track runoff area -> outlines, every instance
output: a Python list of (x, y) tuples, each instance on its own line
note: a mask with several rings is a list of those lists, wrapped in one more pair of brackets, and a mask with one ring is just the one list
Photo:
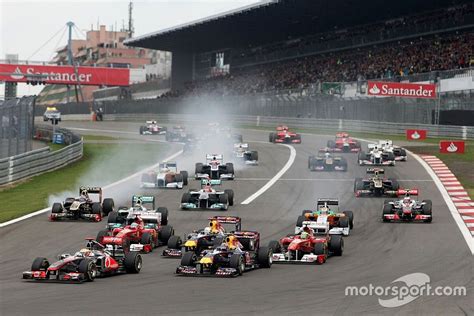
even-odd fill
[[(181, 211), (179, 205), (183, 190), (140, 190), (140, 173), (136, 174), (104, 188), (104, 196), (115, 198), (115, 205), (129, 205), (132, 194), (153, 194), (156, 198), (158, 206), (166, 206), (170, 210), (169, 223), (180, 236), (208, 225), (208, 217), (216, 215), (234, 215), (242, 218), (242, 229), (260, 231), (263, 245), (294, 232), (296, 220), (303, 210), (314, 208), (318, 198), (338, 198), (341, 209), (354, 211), (354, 228), (349, 236), (344, 237), (344, 251), (342, 256), (330, 257), (324, 265), (272, 265), (271, 269), (257, 269), (232, 280), (219, 278), (182, 278), (174, 275), (180, 260), (161, 257), (162, 247), (143, 256), (143, 267), (140, 273), (98, 279), (93, 283), (74, 286), (31, 284), (20, 279), (22, 271), (29, 269), (33, 258), (41, 256), (54, 260), (60, 253), (77, 251), (85, 245), (84, 237), (93, 237), (105, 226), (107, 222), (48, 222), (48, 212), (3, 227), (0, 231), (2, 238), (9, 241), (1, 243), (2, 313), (31, 314), (84, 313), (84, 305), (101, 308), (101, 313), (122, 313), (147, 314), (152, 308), (163, 314), (229, 314), (233, 313), (276, 314), (311, 312), (322, 314), (411, 313), (436, 313), (453, 314), (472, 311), (472, 277), (472, 254), (469, 242), (461, 232), (450, 206), (436, 180), (419, 159), (409, 154), (408, 161), (385, 168), (388, 176), (397, 178), (403, 188), (418, 188), (421, 199), (431, 199), (433, 204), (433, 223), (382, 223), (381, 218), (382, 198), (354, 198), (354, 178), (364, 177), (366, 168), (358, 166), (356, 154), (344, 154), (348, 162), (348, 172), (310, 172), (308, 168), (308, 156), (313, 154), (334, 136), (303, 135), (303, 144), (281, 145), (268, 143), (268, 132), (242, 130), (243, 140), (259, 153), (259, 166), (246, 166), (235, 163), (236, 180), (223, 183), (222, 187), (235, 190), (234, 204), (226, 211)], [(111, 135), (163, 142), (163, 136), (137, 136), (139, 123), (109, 122), (98, 123), (80, 122), (64, 122), (66, 126), (80, 133)], [(206, 152), (200, 151), (190, 156), (181, 154), (182, 145), (176, 143), (162, 159), (177, 160), (179, 169), (194, 174), (194, 163), (204, 160)], [(440, 293), (414, 293), (413, 287), (427, 285), (434, 288), (445, 287), (466, 287), (468, 292), (463, 295), (448, 295), (447, 291)], [(409, 287), (413, 295), (386, 291), (395, 280)], [(198, 188), (200, 183), (191, 179), (187, 188)], [(234, 145), (229, 142), (225, 152)], [(224, 156), (225, 160), (234, 160), (229, 156)], [(357, 293), (347, 289), (359, 289)]]

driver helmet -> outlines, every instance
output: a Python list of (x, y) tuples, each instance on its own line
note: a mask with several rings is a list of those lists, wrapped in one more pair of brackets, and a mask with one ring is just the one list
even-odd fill
[(221, 225), (220, 224), (217, 220), (211, 220), (209, 224), (210, 232), (211, 233), (215, 234), (220, 232)]
[(91, 250), (87, 248), (84, 248), (80, 250), (79, 253), (84, 257), (88, 257), (92, 255), (92, 251)]
[(129, 226), (134, 229), (138, 228), (139, 224), (136, 222), (134, 222)]
[(327, 214), (329, 211), (329, 207), (326, 205), (322, 206), (320, 209), (320, 213), (323, 214)]
[(403, 200), (403, 205), (408, 206), (412, 203), (410, 202), (412, 202), (410, 197), (405, 197)]
[(228, 248), (229, 249), (236, 249), (238, 245), (238, 239), (233, 235), (231, 235), (227, 237), (225, 241), (226, 245)]
[(325, 158), (329, 158), (330, 157), (330, 153), (328, 152), (325, 153)]
[(87, 199), (89, 197), (88, 195), (88, 191), (84, 189), (83, 191), (82, 189), (80, 194), (82, 198), (83, 197)]
[(308, 239), (309, 237), (309, 233), (307, 231), (303, 231), (300, 236), (301, 239)]

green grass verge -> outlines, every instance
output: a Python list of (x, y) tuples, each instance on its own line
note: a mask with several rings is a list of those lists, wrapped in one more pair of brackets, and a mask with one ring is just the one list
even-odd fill
[(57, 144), (49, 142), (47, 144), (51, 151), (55, 151), (63, 148), (67, 145), (61, 144)]
[(128, 144), (124, 145), (84, 144), (84, 155), (82, 159), (66, 167), (40, 175), (14, 186), (5, 188), (0, 191), (0, 222), (4, 222), (49, 206), (49, 195), (65, 191), (77, 192), (79, 185), (103, 186), (120, 179), (158, 161), (158, 156), (170, 147), (166, 144)]
[(124, 138), (114, 137), (98, 135), (82, 135), (83, 139), (86, 140), (111, 140), (115, 141), (117, 140), (121, 140)]

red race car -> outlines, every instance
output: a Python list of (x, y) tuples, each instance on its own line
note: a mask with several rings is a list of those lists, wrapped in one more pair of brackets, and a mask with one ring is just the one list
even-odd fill
[(172, 226), (166, 225), (162, 226), (158, 218), (161, 214), (153, 212), (141, 211), (137, 211), (136, 213), (132, 212), (129, 213), (126, 219), (126, 223), (117, 223), (113, 225), (109, 224), (109, 228), (102, 230), (97, 234), (96, 241), (106, 246), (109, 245), (113, 245), (121, 247), (125, 252), (130, 251), (141, 251), (147, 253), (152, 252), (154, 248), (167, 243), (169, 238), (174, 234), (174, 230)]
[(339, 152), (352, 153), (350, 152), (356, 153), (361, 150), (361, 145), (359, 141), (357, 141), (350, 137), (348, 133), (344, 132), (336, 133), (335, 140), (329, 140), (327, 143), (327, 147), (320, 150), (326, 152)]
[(51, 264), (45, 257), (37, 257), (33, 262), (30, 271), (23, 272), (23, 279), (45, 282), (74, 282), (94, 281), (95, 277), (105, 276), (123, 273), (139, 273), (142, 266), (142, 259), (139, 253), (135, 252), (124, 252), (116, 247), (109, 247), (112, 249), (107, 249), (102, 245), (93, 240), (93, 238), (87, 238), (88, 242), (85, 248), (82, 249), (74, 254), (61, 254), (58, 261)]
[(291, 234), (280, 239), (280, 241), (271, 241), (269, 244), (269, 248), (273, 251), (272, 259), (274, 263), (312, 263), (321, 264), (325, 263), (327, 259), (330, 255), (341, 256), (343, 252), (344, 242), (341, 235), (330, 235), (329, 232), (330, 228), (329, 223), (318, 223), (319, 226), (314, 228), (314, 230), (308, 226), (304, 227), (301, 233), (296, 235)]
[(269, 134), (269, 141), (273, 143), (301, 143), (301, 134), (299, 134), (289, 131), (289, 127), (282, 125), (276, 128), (276, 132), (273, 132)]

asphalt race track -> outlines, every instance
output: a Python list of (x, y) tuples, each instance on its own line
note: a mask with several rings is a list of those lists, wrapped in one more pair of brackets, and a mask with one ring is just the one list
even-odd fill
[[(178, 206), (183, 190), (155, 190), (158, 206), (166, 206), (170, 211), (170, 223), (179, 235), (206, 226), (208, 217), (217, 214), (237, 215), (243, 218), (243, 229), (259, 230), (263, 238), (263, 244), (293, 232), (297, 216), (306, 208), (313, 208), (318, 197), (339, 197), (342, 209), (354, 210), (355, 226), (351, 236), (345, 237), (344, 256), (330, 258), (325, 265), (273, 265), (271, 269), (263, 269), (249, 272), (240, 277), (231, 279), (178, 277), (173, 273), (180, 260), (161, 258), (161, 247), (150, 254), (143, 255), (144, 263), (140, 274), (111, 277), (80, 285), (31, 283), (21, 280), (22, 271), (29, 269), (33, 259), (39, 255), (53, 260), (60, 253), (77, 251), (83, 246), (85, 237), (94, 236), (106, 223), (68, 222), (50, 223), (45, 214), (0, 229), (1, 315), (136, 314), (190, 314), (194, 315), (271, 314), (361, 314), (368, 315), (391, 314), (424, 314), (465, 315), (474, 314), (474, 269), (473, 258), (443, 199), (429, 176), (415, 159), (398, 163), (396, 167), (386, 167), (387, 175), (398, 178), (402, 187), (417, 187), (420, 191), (420, 199), (432, 199), (434, 221), (430, 224), (401, 224), (380, 222), (383, 198), (355, 198), (353, 192), (353, 178), (365, 176), (365, 168), (356, 165), (356, 154), (346, 154), (349, 164), (348, 172), (310, 172), (307, 168), (307, 156), (326, 144), (328, 137), (303, 135), (303, 144), (294, 146), (297, 154), (293, 165), (270, 189), (247, 205), (239, 204), (259, 189), (283, 167), (288, 160), (290, 152), (287, 147), (268, 143), (268, 132), (242, 131), (244, 142), (250, 142), (251, 147), (259, 152), (260, 165), (255, 167), (236, 166), (236, 180), (225, 182), (222, 187), (235, 189), (235, 205), (225, 213), (217, 211), (180, 211)], [(399, 277), (416, 272), (425, 273), (431, 277), (431, 286), (466, 286), (467, 296), (423, 296), (399, 308), (386, 308), (379, 305), (378, 296), (345, 296), (345, 286), (388, 286)], [(108, 122), (62, 122), (64, 126), (128, 132), (127, 137), (163, 139), (163, 136), (138, 136), (138, 123)], [(132, 193), (140, 193), (138, 178), (104, 194), (115, 198), (116, 206), (128, 203)], [(179, 156), (177, 160), (180, 168), (193, 175), (196, 158)], [(192, 180), (187, 187), (198, 188), (199, 182)], [(181, 146), (175, 145), (167, 156), (179, 150)], [(197, 155), (204, 161), (206, 149)]]

